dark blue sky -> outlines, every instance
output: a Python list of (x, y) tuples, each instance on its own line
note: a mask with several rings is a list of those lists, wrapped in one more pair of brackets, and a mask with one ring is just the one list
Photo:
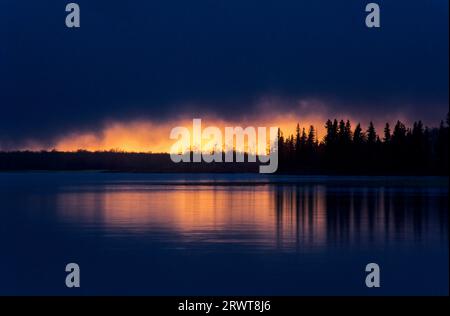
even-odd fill
[(365, 28), (365, 5), (371, 1), (349, 0), (141, 0), (125, 1), (83, 0), (75, 1), (81, 6), (81, 29), (65, 28), (65, 5), (70, 1), (54, 0), (0, 0), (0, 146), (6, 148), (30, 138), (51, 142), (62, 133), (96, 128), (106, 119), (124, 120), (131, 119), (168, 120), (175, 115), (199, 116), (213, 114), (225, 119), (249, 116), (258, 111), (258, 100), (265, 96), (274, 96), (285, 101), (273, 108), (274, 112), (292, 111), (293, 100), (314, 99), (326, 103), (329, 113), (350, 113), (365, 119), (392, 114), (392, 121), (399, 112), (412, 119), (423, 119), (437, 125), (448, 111), (448, 0), (417, 0), (375, 1), (381, 5), (381, 29)]

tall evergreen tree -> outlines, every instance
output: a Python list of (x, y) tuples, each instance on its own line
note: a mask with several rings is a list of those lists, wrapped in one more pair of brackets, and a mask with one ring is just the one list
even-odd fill
[(334, 119), (332, 127), (333, 142), (336, 143), (337, 139), (338, 127), (338, 123), (337, 119)]
[(314, 127), (311, 125), (309, 129), (308, 135), (307, 142), (308, 147), (314, 147), (312, 146), (316, 143), (315, 142), (316, 135)]
[(338, 127), (338, 140), (341, 145), (345, 143), (345, 132), (346, 134), (345, 122), (342, 120), (340, 120)]
[(302, 148), (304, 148), (306, 144), (307, 140), (307, 136), (305, 128), (302, 129), (301, 140), (301, 144)]
[(355, 128), (353, 135), (353, 143), (359, 145), (363, 143), (365, 138), (365, 136), (362, 130), (360, 123), (359, 122)]
[(369, 126), (367, 132), (367, 142), (369, 145), (374, 144), (375, 144), (377, 136), (375, 129), (375, 128), (372, 121), (369, 124)]
[(296, 128), (295, 146), (295, 151), (297, 152), (297, 156), (298, 155), (301, 149), (301, 143), (300, 126), (298, 122)]
[(389, 143), (391, 140), (391, 132), (389, 123), (386, 123), (384, 130), (384, 136), (383, 140), (385, 143)]
[(333, 143), (333, 136), (334, 138), (333, 131), (333, 124), (331, 120), (329, 119), (328, 119), (325, 125), (326, 131), (326, 135), (324, 139), (324, 143), (329, 146), (330, 145)]
[(392, 136), (392, 142), (397, 143), (397, 144), (404, 143), (406, 137), (406, 133), (407, 131), (405, 126), (402, 122), (398, 121), (397, 122), (394, 128), (394, 130)]
[(352, 140), (352, 135), (351, 124), (349, 120), (347, 120), (345, 126), (344, 141), (346, 144), (350, 144)]

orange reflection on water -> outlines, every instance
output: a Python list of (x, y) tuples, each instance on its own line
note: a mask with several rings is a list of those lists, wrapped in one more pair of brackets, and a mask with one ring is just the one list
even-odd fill
[[(408, 193), (387, 191), (382, 187), (377, 189), (361, 188), (348, 188), (344, 191), (320, 185), (288, 186), (268, 185), (182, 185), (178, 184), (164, 185), (133, 185), (116, 184), (97, 187), (61, 191), (58, 195), (57, 202), (59, 216), (64, 222), (81, 226), (87, 229), (103, 229), (108, 236), (137, 235), (153, 238), (160, 236), (171, 239), (176, 239), (176, 243), (245, 244), (257, 248), (272, 248), (297, 251), (319, 249), (335, 244), (367, 245), (406, 240), (414, 240), (417, 236), (433, 232), (427, 225), (436, 222), (434, 219), (422, 220), (427, 214), (422, 211), (430, 206), (420, 199), (412, 200)], [(441, 227), (441, 235), (446, 237), (445, 227)]]
[[(58, 197), (58, 209), (63, 219), (71, 222), (82, 223), (85, 227), (102, 226), (112, 233), (116, 232), (120, 234), (126, 231), (138, 234), (161, 230), (170, 231), (184, 237), (184, 241), (198, 241), (238, 243), (254, 243), (259, 247), (274, 247), (291, 248), (297, 243), (302, 243), (314, 233), (313, 245), (324, 243), (326, 238), (323, 198), (320, 193), (302, 201), (302, 211), (294, 210), (294, 204), (281, 201), (271, 186), (241, 187), (219, 186), (149, 186), (136, 188), (121, 185), (112, 186), (97, 192), (61, 192)], [(285, 191), (283, 199), (288, 197)]]
[(85, 226), (100, 224), (111, 230), (131, 231), (135, 233), (142, 233), (157, 229), (164, 229), (181, 234), (187, 238), (208, 238), (220, 242), (222, 231), (232, 232), (227, 237), (227, 242), (233, 238), (233, 234), (247, 229), (260, 237), (267, 236), (267, 242), (273, 241), (274, 232), (271, 196), (268, 191), (257, 188), (248, 188), (244, 190), (227, 187), (191, 186), (170, 186), (170, 188), (156, 186), (135, 188), (124, 186), (114, 186), (98, 192), (67, 192), (59, 194), (58, 202), (60, 213), (64, 219), (76, 222), (83, 222)]

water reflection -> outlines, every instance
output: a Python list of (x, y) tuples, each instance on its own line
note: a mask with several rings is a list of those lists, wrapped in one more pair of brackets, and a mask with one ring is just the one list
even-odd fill
[(339, 187), (317, 186), (306, 187), (302, 186), (284, 186), (275, 188), (277, 223), (277, 237), (278, 245), (292, 247), (295, 240), (295, 247), (303, 247), (307, 245), (345, 245), (345, 247), (383, 245), (400, 242), (424, 243), (428, 242), (446, 242), (448, 234), (447, 218), (448, 214), (447, 195), (446, 190), (432, 189), (410, 189), (375, 187)]
[(443, 244), (448, 243), (448, 193), (446, 188), (433, 187), (363, 186), (310, 184), (302, 185), (275, 185), (269, 184), (256, 186), (244, 185), (186, 185), (107, 184), (93, 187), (86, 186), (66, 188), (57, 194), (57, 215), (63, 223), (87, 230), (102, 230), (105, 237), (119, 237), (132, 234), (141, 235), (151, 241), (169, 241), (191, 247), (201, 247), (207, 245), (227, 244), (252, 250), (275, 249), (285, 251), (313, 251), (331, 247), (385, 247), (402, 243), (409, 245)]
[(284, 177), (262, 178), (256, 175), (172, 175), (87, 173), (0, 173), (0, 197), (2, 204), (0, 215), (1, 258), (0, 263), (0, 294), (50, 295), (75, 294), (64, 285), (64, 267), (69, 262), (78, 262), (82, 268), (82, 294), (123, 295), (373, 295), (372, 291), (364, 286), (364, 267), (369, 262), (378, 262), (383, 268), (383, 285), (376, 293), (382, 295), (448, 295), (448, 179), (424, 178), (404, 178)]

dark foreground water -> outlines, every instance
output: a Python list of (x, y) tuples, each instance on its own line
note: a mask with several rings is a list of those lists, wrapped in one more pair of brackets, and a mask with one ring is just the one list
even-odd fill
[[(78, 173), (0, 173), (0, 294), (63, 294), (226, 295), (313, 295), (448, 294), (448, 178), (404, 178), (298, 177), (250, 175), (186, 175)], [(79, 263), (81, 271), (81, 289), (70, 289), (65, 286), (65, 265), (71, 262)], [(371, 289), (365, 287), (365, 265), (371, 262), (379, 264), (381, 271), (381, 288)]]

